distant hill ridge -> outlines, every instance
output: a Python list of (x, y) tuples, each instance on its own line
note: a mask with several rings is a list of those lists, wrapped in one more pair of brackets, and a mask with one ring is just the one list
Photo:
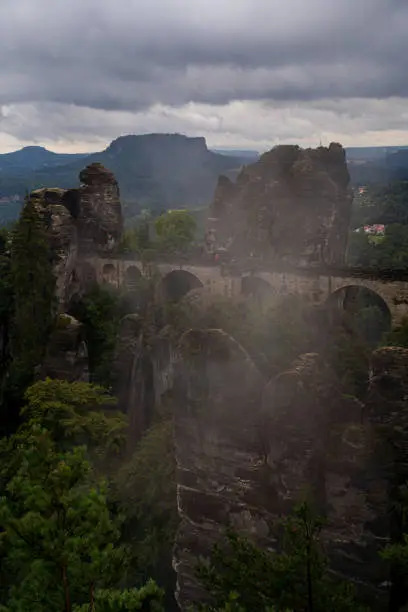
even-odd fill
[(87, 155), (81, 154), (55, 154), (41, 147), (26, 147), (17, 152), (0, 155), (0, 197), (15, 194), (22, 194), (35, 188), (56, 186), (66, 188), (77, 186), (79, 172), (84, 166), (97, 161), (113, 171), (118, 181), (122, 197), (126, 202), (137, 202), (139, 207), (196, 207), (208, 204), (212, 197), (220, 174), (237, 170), (244, 164), (249, 162), (247, 158), (217, 154), (209, 150), (204, 137), (193, 138), (178, 134), (145, 134), (122, 136), (116, 139), (103, 151)]
[(0, 171), (15, 170), (20, 168), (25, 169), (35, 169), (42, 166), (52, 166), (67, 163), (74, 160), (84, 158), (88, 154), (65, 154), (55, 153), (41, 146), (28, 146), (10, 153), (0, 154)]
[[(208, 205), (212, 199), (219, 175), (225, 174), (234, 180), (243, 164), (247, 165), (257, 160), (259, 156), (257, 151), (237, 148), (218, 148), (210, 151), (204, 137), (190, 137), (180, 134), (151, 133), (138, 135), (123, 135), (112, 141), (106, 149), (96, 153), (84, 154), (64, 154), (52, 152), (41, 146), (29, 146), (10, 153), (0, 154), (0, 220), (16, 217), (19, 207), (14, 203), (4, 203), (7, 198), (17, 195), (23, 198), (26, 192), (39, 187), (57, 187), (68, 188), (79, 185), (79, 171), (96, 160), (114, 172), (119, 184), (125, 215), (132, 218), (144, 208), (158, 211), (173, 207), (197, 208)], [(346, 149), (349, 169), (354, 185), (408, 178), (408, 147), (351, 147)], [(9, 205), (11, 212), (6, 212)]]

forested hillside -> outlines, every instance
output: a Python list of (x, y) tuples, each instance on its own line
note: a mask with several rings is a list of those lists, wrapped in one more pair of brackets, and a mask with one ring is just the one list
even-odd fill
[[(31, 152), (26, 150), (0, 157), (0, 197), (9, 197), (18, 194), (22, 199), (26, 192), (36, 188), (54, 186), (62, 188), (76, 187), (79, 172), (84, 166), (98, 161), (115, 173), (119, 184), (124, 205), (126, 216), (133, 217), (145, 208), (158, 211), (183, 207), (192, 208), (207, 205), (211, 200), (219, 174), (239, 168), (241, 164), (247, 162), (246, 157), (228, 156), (214, 153), (208, 150), (204, 138), (190, 138), (175, 134), (149, 134), (138, 136), (124, 136), (115, 140), (103, 151), (86, 156), (59, 156), (43, 150)], [(14, 211), (18, 207), (8, 203)]]

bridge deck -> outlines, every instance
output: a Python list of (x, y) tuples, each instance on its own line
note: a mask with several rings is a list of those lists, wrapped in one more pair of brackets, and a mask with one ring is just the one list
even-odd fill
[[(187, 258), (172, 257), (150, 262), (157, 265), (190, 266), (203, 269), (210, 267), (219, 268), (224, 267), (228, 274), (232, 275), (237, 274), (268, 272), (299, 274), (312, 276), (368, 278), (372, 280), (397, 281), (408, 282), (408, 268), (399, 269), (363, 268), (359, 266), (332, 266), (324, 265), (296, 266), (280, 261), (264, 261), (256, 259), (250, 259), (220, 262), (215, 262), (212, 258), (198, 257)], [(101, 258), (110, 262), (119, 261), (137, 264), (141, 263), (139, 259), (132, 259), (131, 254), (115, 254), (110, 257)]]

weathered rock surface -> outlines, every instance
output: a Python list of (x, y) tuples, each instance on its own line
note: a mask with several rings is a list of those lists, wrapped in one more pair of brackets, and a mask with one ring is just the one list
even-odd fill
[(367, 403), (370, 419), (380, 424), (396, 422), (400, 424), (408, 415), (406, 408), (406, 403), (408, 388), (408, 349), (397, 347), (386, 347), (375, 350), (372, 355), (371, 360), (370, 387)]
[(91, 164), (80, 173), (81, 187), (77, 189), (44, 188), (33, 191), (29, 197), (42, 221), (52, 250), (53, 262), (53, 271), (56, 278), (56, 297), (58, 304), (58, 315), (55, 328), (49, 340), (41, 375), (73, 381), (80, 380), (89, 381), (87, 348), (82, 326), (77, 320), (65, 313), (73, 304), (75, 300), (97, 282), (96, 272), (86, 258), (115, 248), (121, 237), (123, 226), (118, 186), (112, 173), (99, 164)]
[(132, 314), (124, 317), (121, 322), (116, 343), (116, 348), (113, 366), (114, 374), (113, 392), (118, 399), (118, 408), (128, 415), (129, 423), (129, 447), (132, 451), (151, 422), (154, 406), (154, 395), (152, 363), (145, 346), (142, 321), (138, 315)]
[(78, 229), (74, 219), (71, 214), (67, 202), (72, 199), (76, 201), (77, 195), (75, 191), (71, 192), (56, 188), (51, 189), (43, 188), (31, 192), (30, 199), (43, 220), (46, 228), (55, 257), (54, 272), (56, 279), (56, 296), (60, 304), (65, 304), (67, 295), (70, 291), (71, 277), (76, 265), (78, 254)]
[[(408, 524), (406, 514), (403, 509), (406, 504), (406, 485), (408, 477), (408, 412), (407, 408), (408, 386), (408, 349), (396, 347), (385, 347), (375, 350), (371, 359), (371, 370), (370, 383), (366, 406), (367, 419), (374, 424), (376, 435), (376, 455), (379, 459), (381, 469), (376, 474), (381, 474), (386, 483), (388, 499), (388, 509), (389, 534), (393, 541), (400, 541), (408, 529)], [(408, 591), (401, 573), (397, 571), (392, 577), (393, 587), (391, 591), (389, 609), (401, 610), (408, 600)]]
[(179, 356), (176, 346), (174, 333), (167, 334), (169, 330), (166, 326), (152, 338), (146, 336), (142, 318), (136, 314), (125, 315), (121, 321), (116, 342), (116, 347), (113, 365), (114, 376), (113, 393), (118, 399), (118, 407), (129, 417), (129, 451), (134, 450), (135, 446), (152, 422), (154, 415), (159, 415), (168, 410), (167, 400), (172, 394), (174, 385), (175, 371)]
[(93, 163), (80, 172), (81, 186), (79, 190), (79, 204), (77, 220), (79, 227), (79, 249), (81, 254), (91, 254), (95, 252), (101, 253), (112, 250), (119, 243), (123, 229), (123, 223), (118, 184), (113, 174), (101, 164)]
[(60, 313), (64, 311), (74, 295), (85, 291), (96, 279), (96, 273), (84, 258), (114, 250), (121, 238), (123, 228), (123, 224), (118, 185), (112, 173), (100, 164), (94, 163), (83, 170), (80, 174), (81, 185), (79, 189), (42, 188), (32, 192), (29, 197), (41, 215), (48, 233), (55, 257), (54, 272), (57, 280), (56, 287), (56, 294), (60, 307)]
[(170, 326), (165, 326), (155, 337), (150, 348), (150, 352), (153, 369), (154, 393), (155, 409), (159, 411), (167, 409), (166, 402), (167, 395), (172, 395), (174, 385), (175, 373), (179, 358), (176, 339), (177, 335)]
[(174, 565), (178, 578), (178, 600), (182, 610), (206, 597), (195, 577), (194, 570), (200, 555), (207, 556), (227, 524), (254, 537), (262, 546), (276, 546), (273, 529), (280, 517), (290, 514), (296, 504), (307, 499), (318, 513), (326, 517), (327, 524), (323, 532), (323, 541), (331, 561), (331, 570), (341, 577), (354, 582), (373, 610), (382, 609), (386, 595), (383, 584), (387, 579), (387, 568), (378, 562), (379, 552), (388, 540), (388, 484), (375, 426), (367, 417), (363, 418), (363, 406), (357, 399), (344, 397), (335, 374), (316, 353), (302, 354), (289, 370), (277, 376), (267, 385), (252, 361), (240, 345), (223, 331), (212, 329), (187, 331), (182, 337), (175, 369), (174, 394), (176, 410), (175, 430), (179, 516), (181, 520), (174, 551)]
[(267, 539), (269, 535), (265, 508), (261, 508), (256, 497), (256, 481), (262, 471), (256, 425), (263, 384), (261, 376), (248, 355), (237, 342), (220, 329), (194, 330), (184, 333), (180, 341), (180, 357), (176, 368), (174, 393), (176, 407), (175, 432), (177, 471), (177, 493), (180, 523), (174, 550), (174, 565), (178, 579), (177, 597), (181, 609), (187, 609), (188, 605), (201, 600), (204, 596), (195, 576), (195, 568), (200, 555), (208, 555), (214, 542), (220, 537), (223, 529), (228, 523), (261, 539)]
[(60, 314), (57, 318), (55, 326), (48, 343), (46, 353), (42, 367), (41, 376), (66, 380), (70, 382), (78, 381), (89, 382), (89, 371), (88, 354), (83, 327), (81, 323), (71, 316), (66, 314)]
[(376, 350), (372, 355), (369, 391), (366, 401), (366, 418), (375, 425), (378, 439), (379, 452), (382, 456), (383, 469), (386, 474), (391, 494), (397, 494), (398, 485), (405, 484), (408, 478), (408, 412), (407, 408), (408, 386), (408, 349), (397, 347), (385, 347)]
[(289, 513), (295, 504), (307, 498), (318, 513), (326, 517), (327, 523), (323, 535), (333, 571), (348, 580), (356, 582), (362, 595), (373, 606), (382, 604), (385, 594), (381, 586), (387, 576), (379, 561), (379, 552), (386, 543), (388, 534), (387, 507), (387, 484), (381, 464), (382, 459), (377, 453), (375, 429), (368, 420), (362, 421), (362, 405), (356, 399), (344, 397), (336, 376), (317, 354), (306, 354), (299, 357), (290, 370), (278, 376), (266, 387), (263, 402), (268, 445), (267, 460), (275, 484), (272, 511), (276, 516)]
[(221, 177), (210, 209), (211, 227), (215, 228), (218, 246), (228, 246), (234, 255), (254, 255), (282, 260), (292, 264), (315, 264), (341, 265), (344, 260), (352, 201), (344, 149), (338, 144), (332, 143), (328, 148), (322, 147), (304, 150), (296, 146), (278, 146), (266, 153), (254, 164), (244, 167), (234, 184), (225, 176)]

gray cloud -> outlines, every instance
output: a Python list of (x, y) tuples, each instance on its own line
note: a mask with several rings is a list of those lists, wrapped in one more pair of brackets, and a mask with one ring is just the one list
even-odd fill
[(404, 96), (408, 94), (408, 81), (406, 75), (408, 4), (397, 0), (287, 0), (283, 3), (279, 0), (122, 0), (98, 2), (91, 0), (2, 0), (0, 7), (0, 57), (5, 58), (0, 64), (1, 89), (0, 103), (43, 102), (73, 103), (94, 108), (132, 110), (145, 108), (155, 103), (181, 105), (191, 101), (222, 105), (236, 99), (312, 100), (324, 97), (377, 97)]
[(204, 135), (210, 145), (242, 145), (266, 149), (277, 143), (290, 142), (316, 146), (321, 139), (325, 144), (332, 140), (340, 141), (349, 146), (356, 144), (408, 144), (408, 108), (405, 99), (370, 100), (353, 98), (341, 100), (324, 99), (316, 101), (289, 103), (280, 101), (258, 102), (238, 101), (218, 106), (192, 103), (179, 107), (157, 105), (137, 112), (123, 111), (108, 111), (55, 103), (22, 104), (3, 107), (3, 116), (0, 122), (0, 132), (14, 135), (16, 140), (14, 145), (10, 142), (10, 148), (16, 148), (17, 143), (34, 142), (58, 149), (101, 150), (111, 140), (122, 134), (150, 132), (179, 132), (191, 135)]
[(402, 0), (225, 0), (0, 0), (0, 106), (0, 132), (21, 141), (46, 140), (98, 143), (124, 133), (143, 131), (180, 131), (203, 134), (226, 143), (235, 137), (240, 142), (269, 142), (274, 139), (315, 139), (323, 132), (343, 136), (376, 132), (404, 130), (407, 118), (404, 106), (408, 91), (406, 68), (408, 53), (408, 2)]

